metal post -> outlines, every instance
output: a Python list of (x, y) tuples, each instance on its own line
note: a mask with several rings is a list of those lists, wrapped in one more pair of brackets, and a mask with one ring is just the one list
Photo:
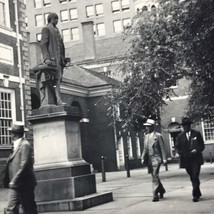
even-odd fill
[(130, 173), (129, 162), (129, 158), (127, 154), (126, 157), (126, 167), (127, 173), (127, 177), (130, 177)]
[(165, 163), (165, 171), (168, 171), (168, 163)]
[(104, 161), (106, 157), (102, 156), (101, 157), (101, 162), (102, 176), (102, 181), (105, 182), (106, 182), (106, 178), (105, 169), (105, 165)]
[(210, 160), (211, 165), (213, 161), (212, 155), (212, 152), (209, 152)]

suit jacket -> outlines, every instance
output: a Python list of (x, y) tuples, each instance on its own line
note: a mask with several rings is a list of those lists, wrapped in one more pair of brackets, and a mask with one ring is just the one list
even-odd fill
[[(149, 156), (152, 166), (153, 165), (161, 164), (164, 161), (162, 160), (166, 160), (166, 155), (164, 143), (163, 139), (161, 134), (157, 132), (153, 132), (153, 136), (149, 138), (149, 134), (146, 135), (144, 139), (144, 149), (142, 155), (142, 159), (143, 159), (147, 156)], [(149, 143), (151, 145), (152, 143), (152, 154), (149, 155), (148, 147)]]
[(10, 188), (15, 189), (22, 188), (20, 187), (27, 186), (35, 186), (36, 184), (36, 180), (35, 175), (33, 169), (32, 148), (31, 144), (25, 139), (23, 137), (15, 151), (10, 155), (7, 161), (5, 169), (4, 183), (4, 187), (8, 188), (10, 182)]
[(47, 59), (55, 59), (55, 62), (57, 66), (61, 66), (64, 67), (65, 59), (65, 49), (63, 41), (61, 36), (58, 30), (58, 28), (56, 28), (50, 23), (42, 29), (42, 35), (40, 45), (43, 58), (44, 62)]
[[(201, 133), (195, 130), (191, 129), (190, 133), (189, 141), (186, 136), (186, 132), (181, 132), (177, 137), (175, 145), (176, 152), (180, 154), (180, 166), (181, 168), (185, 168), (192, 165), (193, 164), (198, 164), (202, 165), (204, 163), (203, 159), (202, 152), (204, 149), (204, 141), (202, 137)], [(196, 150), (196, 153), (194, 154), (190, 152), (194, 149)]]

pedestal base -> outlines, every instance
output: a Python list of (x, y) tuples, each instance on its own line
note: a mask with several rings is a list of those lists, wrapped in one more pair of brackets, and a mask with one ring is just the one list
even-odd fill
[(112, 192), (106, 192), (104, 193), (97, 193), (69, 200), (62, 200), (46, 202), (38, 202), (37, 205), (38, 212), (47, 212), (66, 211), (79, 211), (87, 209), (91, 207), (99, 205), (113, 201), (113, 197)]

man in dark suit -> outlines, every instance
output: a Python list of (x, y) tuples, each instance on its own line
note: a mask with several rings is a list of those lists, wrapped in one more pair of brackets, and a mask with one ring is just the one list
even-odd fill
[(11, 133), (11, 138), (14, 146), (13, 153), (9, 157), (6, 164), (4, 180), (4, 187), (9, 189), (9, 200), (8, 205), (6, 210), (6, 214), (19, 214), (19, 206), (22, 205), (23, 213), (26, 214), (37, 214), (37, 207), (34, 198), (34, 191), (36, 184), (36, 180), (33, 169), (32, 151), (32, 147), (28, 141), (24, 137), (24, 126), (20, 125), (13, 125), (9, 130)]
[(43, 60), (45, 64), (51, 65), (55, 65), (57, 69), (56, 68), (56, 72), (54, 76), (55, 82), (55, 88), (54, 86), (57, 104), (58, 105), (63, 105), (67, 104), (65, 103), (61, 100), (60, 88), (61, 80), (62, 80), (63, 68), (64, 68), (66, 63), (65, 56), (65, 50), (63, 41), (59, 31), (56, 25), (57, 25), (58, 21), (58, 15), (55, 13), (51, 13), (48, 15), (47, 22), (48, 20), (48, 25), (43, 28), (41, 34), (41, 43), (40, 43)]
[(165, 190), (161, 182), (159, 177), (159, 173), (160, 167), (162, 163), (166, 164), (167, 163), (164, 142), (161, 134), (157, 132), (154, 130), (155, 126), (155, 121), (152, 119), (148, 119), (144, 125), (146, 127), (147, 133), (145, 136), (144, 141), (144, 149), (142, 154), (141, 161), (142, 165), (146, 160), (148, 165), (148, 166), (151, 171), (153, 188), (153, 202), (159, 201), (159, 198), (163, 198), (164, 196)]
[(186, 117), (182, 119), (183, 132), (180, 133), (177, 137), (175, 146), (176, 148), (176, 156), (180, 156), (180, 166), (181, 168), (185, 168), (189, 176), (192, 183), (193, 189), (192, 193), (193, 197), (193, 202), (198, 202), (199, 199), (202, 195), (200, 189), (200, 182), (199, 177), (201, 166), (204, 162), (203, 159), (202, 152), (204, 149), (204, 141), (202, 137), (201, 133), (191, 128), (192, 121), (187, 117)]

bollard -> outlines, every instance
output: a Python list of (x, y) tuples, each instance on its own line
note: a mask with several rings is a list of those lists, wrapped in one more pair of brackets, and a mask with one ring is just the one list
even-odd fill
[(130, 173), (129, 164), (129, 158), (127, 154), (126, 157), (126, 167), (127, 173), (127, 177), (130, 177)]
[(209, 152), (210, 160), (211, 165), (213, 161), (212, 155), (212, 152)]
[(102, 177), (102, 181), (105, 182), (106, 182), (106, 178), (105, 169), (105, 165), (104, 160), (107, 158), (103, 156), (101, 156), (101, 163)]
[(168, 171), (168, 163), (164, 164), (165, 166), (165, 171)]

